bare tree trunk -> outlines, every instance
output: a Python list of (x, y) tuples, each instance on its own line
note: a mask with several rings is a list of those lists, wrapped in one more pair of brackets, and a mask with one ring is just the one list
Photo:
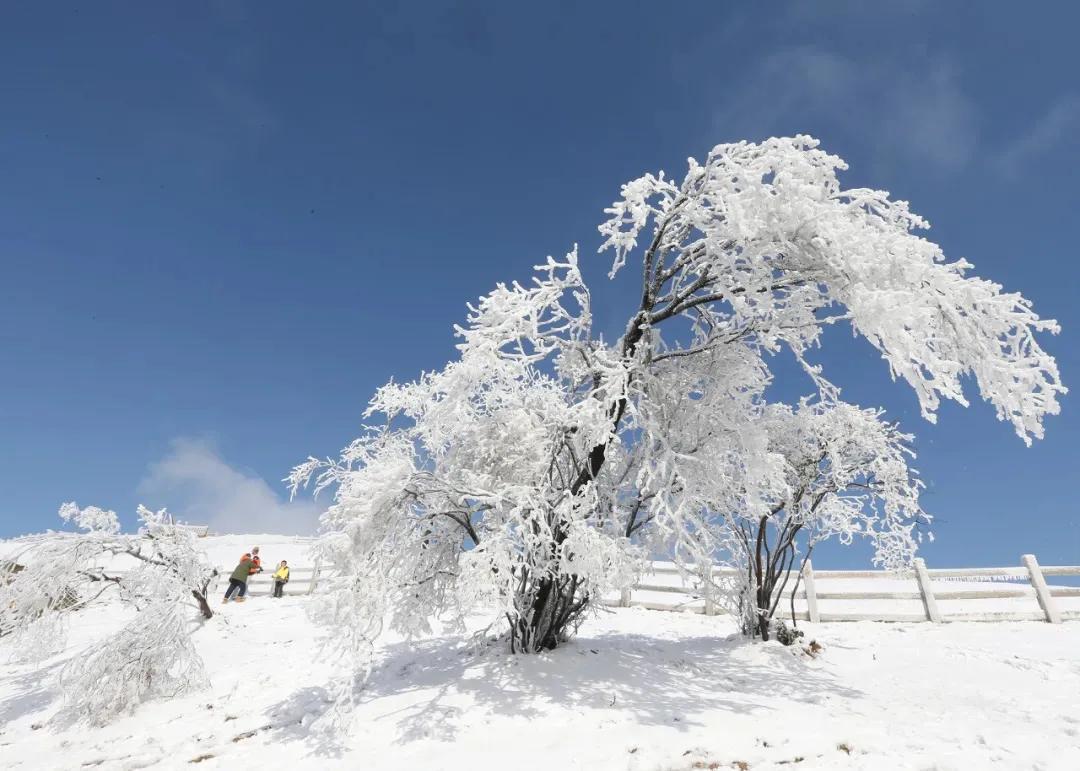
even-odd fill
[[(565, 635), (566, 629), (577, 620), (588, 606), (590, 599), (587, 593), (578, 597), (578, 576), (546, 576), (540, 580), (536, 595), (527, 612), (519, 607), (517, 622), (512, 625), (512, 648), (516, 645), (524, 652), (554, 649)], [(672, 300), (671, 304), (660, 312), (653, 313), (663, 281), (659, 280), (658, 256), (662, 262), (662, 244), (669, 222), (658, 227), (644, 260), (645, 266), (641, 301), (638, 310), (630, 320), (621, 342), (621, 356), (626, 362), (634, 359), (649, 327), (688, 310), (702, 298), (690, 303), (691, 295), (707, 283), (707, 275), (699, 278), (678, 301)], [(606, 451), (612, 439), (591, 446), (583, 464), (569, 486), (569, 494), (576, 496), (599, 475), (607, 459)], [(608, 414), (612, 424), (612, 437), (617, 435), (628, 405), (628, 396), (622, 395), (611, 403)], [(562, 522), (555, 522), (553, 528), (553, 553), (561, 546), (568, 534)], [(677, 206), (685, 202), (685, 195)]]
[(545, 577), (530, 588), (535, 589), (535, 595), (526, 586), (518, 595), (517, 602), (520, 607), (516, 619), (511, 622), (511, 652), (532, 653), (554, 649), (569, 636), (568, 630), (575, 625), (588, 606), (589, 596), (581, 592), (578, 576), (561, 576), (556, 578)]
[(205, 619), (209, 619), (213, 617), (214, 613), (210, 607), (205, 594), (205, 590), (202, 592), (192, 588), (191, 592), (197, 603), (201, 612)]
[(207, 600), (207, 593), (212, 582), (218, 573), (215, 568), (209, 577), (204, 580), (201, 587), (195, 588), (191, 590), (192, 595), (196, 601), (203, 616), (206, 620), (212, 618), (214, 614)]

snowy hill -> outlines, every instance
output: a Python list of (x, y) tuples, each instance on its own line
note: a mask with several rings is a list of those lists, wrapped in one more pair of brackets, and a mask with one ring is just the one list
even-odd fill
[[(227, 769), (252, 765), (289, 769), (677, 769), (716, 768), (883, 769), (1080, 768), (1080, 717), (1075, 710), (1080, 690), (1080, 624), (800, 624), (824, 649), (815, 656), (774, 644), (750, 644), (735, 638), (729, 618), (617, 608), (586, 622), (575, 641), (553, 653), (531, 657), (510, 656), (500, 644), (475, 649), (448, 635), (407, 643), (390, 635), (380, 643), (377, 666), (364, 690), (357, 691), (347, 735), (325, 731), (330, 694), (342, 676), (320, 647), (321, 634), (304, 613), (310, 598), (256, 596), (244, 605), (213, 606), (219, 613), (194, 635), (209, 670), (212, 688), (191, 696), (147, 704), (99, 730), (49, 723), (59, 705), (56, 678), (65, 661), (122, 620), (105, 608), (76, 613), (69, 650), (39, 666), (9, 663), (8, 641), (0, 641), (0, 767), (7, 769)], [(256, 543), (268, 562), (305, 563), (309, 541), (262, 535), (204, 539), (211, 560), (226, 566)]]
[(313, 539), (309, 538), (266, 534), (254, 535), (218, 535), (199, 539), (199, 544), (205, 551), (213, 564), (230, 569), (235, 566), (241, 555), (248, 552), (255, 546), (259, 547), (264, 566), (274, 564), (283, 559), (294, 565), (310, 565), (313, 560), (309, 550)]

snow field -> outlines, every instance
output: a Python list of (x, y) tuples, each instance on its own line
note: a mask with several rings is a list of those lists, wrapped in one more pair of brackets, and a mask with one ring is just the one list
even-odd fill
[[(534, 656), (510, 656), (502, 643), (473, 646), (452, 635), (407, 642), (389, 635), (379, 643), (376, 666), (365, 688), (353, 691), (354, 709), (341, 715), (348, 732), (334, 732), (329, 711), (343, 671), (319, 643), (326, 631), (312, 625), (305, 612), (311, 599), (255, 596), (243, 605), (213, 603), (217, 615), (194, 635), (213, 687), (199, 694), (152, 702), (98, 730), (52, 721), (61, 703), (56, 679), (65, 661), (131, 616), (107, 606), (74, 614), (69, 649), (39, 666), (10, 662), (9, 640), (0, 641), (0, 768), (21, 771), (45, 769), (226, 769), (261, 766), (289, 769), (628, 769), (632, 771), (714, 768), (785, 769), (1080, 769), (1080, 667), (1079, 624), (1012, 623), (890, 624), (879, 623), (799, 624), (824, 649), (815, 656), (774, 643), (753, 645), (736, 637), (730, 619), (629, 608), (605, 611), (587, 621), (573, 641), (555, 652)], [(207, 540), (207, 550), (221, 565), (259, 542), (268, 564), (281, 558), (303, 565), (301, 541), (246, 536)]]

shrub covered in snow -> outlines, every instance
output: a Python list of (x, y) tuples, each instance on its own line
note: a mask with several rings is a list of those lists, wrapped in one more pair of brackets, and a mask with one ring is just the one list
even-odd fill
[(738, 569), (733, 585), (713, 588), (733, 605), (747, 634), (769, 640), (778, 624), (782, 596), (798, 579), (792, 577), (792, 568), (799, 569), (818, 543), (834, 537), (847, 545), (857, 535), (871, 540), (876, 548), (875, 563), (890, 570), (908, 566), (924, 533), (917, 527), (930, 521), (918, 504), (922, 484), (906, 463), (912, 455), (907, 442), (912, 438), (884, 420), (880, 410), (858, 408), (833, 398), (819, 402), (802, 402), (796, 407), (768, 404), (747, 431), (760, 433), (754, 441), (761, 449), (755, 474), (737, 467), (746, 460), (735, 456), (732, 478), (744, 478), (744, 499), (728, 510), (715, 511), (709, 523), (721, 557)]
[[(154, 696), (169, 696), (205, 685), (201, 661), (190, 640), (191, 623), (213, 615), (205, 596), (214, 573), (189, 529), (176, 525), (168, 513), (139, 506), (140, 530), (135, 534), (121, 533), (116, 514), (93, 506), (81, 509), (72, 502), (60, 507), (60, 516), (80, 528), (81, 532), (51, 532), (14, 540), (15, 556), (0, 566), (0, 635), (12, 636), (11, 650), (21, 658), (41, 658), (64, 648), (68, 616), (94, 603), (111, 601), (135, 611), (133, 619), (119, 631), (81, 651), (68, 664), (60, 677), (70, 716), (100, 724)], [(122, 571), (111, 567), (119, 558), (127, 563)]]

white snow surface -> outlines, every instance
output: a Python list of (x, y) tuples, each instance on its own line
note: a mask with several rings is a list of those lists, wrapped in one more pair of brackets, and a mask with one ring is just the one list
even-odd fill
[[(344, 671), (320, 645), (324, 630), (307, 619), (308, 597), (252, 597), (246, 604), (213, 605), (219, 613), (194, 634), (197, 647), (207, 662), (212, 688), (199, 694), (148, 703), (104, 728), (92, 729), (53, 720), (62, 702), (57, 680), (63, 664), (127, 617), (106, 606), (73, 614), (70, 644), (63, 654), (36, 665), (10, 663), (10, 640), (0, 640), (0, 769), (275, 768), (291, 769), (718, 769), (1080, 769), (1080, 624), (1010, 623), (889, 624), (871, 622), (799, 625), (824, 648), (812, 657), (804, 649), (746, 642), (737, 637), (728, 617), (613, 608), (586, 622), (575, 639), (557, 651), (535, 656), (511, 656), (502, 642), (477, 646), (450, 634), (409, 642), (389, 635), (379, 643), (376, 666), (345, 718), (348, 732), (328, 731), (330, 698)], [(266, 563), (308, 564), (306, 541), (265, 535), (205, 539), (212, 560), (226, 566), (253, 545), (261, 545)]]

